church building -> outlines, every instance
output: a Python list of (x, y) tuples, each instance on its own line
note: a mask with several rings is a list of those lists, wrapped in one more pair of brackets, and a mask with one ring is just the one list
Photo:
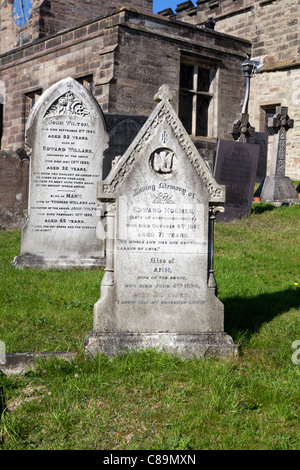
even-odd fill
[[(245, 94), (245, 79), (241, 65), (246, 59), (257, 57), (261, 65), (251, 78), (251, 92), (249, 110), (251, 125), (258, 131), (267, 131), (267, 117), (272, 114), (276, 105), (288, 106), (290, 116), (295, 122), (294, 129), (289, 132), (287, 154), (287, 176), (300, 179), (299, 130), (300, 119), (299, 24), (299, 0), (270, 0), (266, 1), (232, 0), (185, 2), (178, 5), (176, 11), (169, 9), (153, 14), (152, 0), (128, 0), (124, 6), (120, 0), (16, 0), (0, 0), (0, 151), (17, 153), (22, 161), (26, 160), (25, 125), (30, 112), (40, 95), (57, 81), (67, 77), (72, 77), (89, 89), (99, 104), (109, 123), (109, 116), (148, 116), (154, 108), (153, 98), (161, 85), (167, 84), (173, 96), (172, 104), (201, 155), (212, 165), (219, 138), (234, 139), (228, 130), (241, 112), (241, 104)], [(22, 172), (22, 185), (26, 187), (26, 169)], [(12, 177), (11, 183), (17, 186), (21, 183)], [(25, 202), (26, 194), (19, 198)]]

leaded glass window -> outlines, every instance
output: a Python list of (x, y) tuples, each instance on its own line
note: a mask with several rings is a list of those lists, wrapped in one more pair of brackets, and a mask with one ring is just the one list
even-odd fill
[(182, 62), (180, 68), (180, 81), (179, 104), (179, 117), (187, 131), (190, 135), (199, 136), (208, 136), (209, 108), (213, 95), (211, 91), (213, 79), (216, 71), (212, 68), (204, 65)]

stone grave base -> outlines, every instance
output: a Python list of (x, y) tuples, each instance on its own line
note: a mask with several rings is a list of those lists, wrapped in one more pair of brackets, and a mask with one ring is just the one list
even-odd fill
[(21, 269), (27, 267), (31, 268), (46, 269), (71, 269), (75, 268), (86, 269), (96, 268), (105, 266), (106, 261), (106, 257), (102, 257), (96, 258), (97, 257), (83, 258), (71, 258), (62, 256), (58, 258), (53, 258), (34, 255), (26, 254), (15, 257), (12, 263), (15, 267)]
[(173, 333), (133, 333), (99, 334), (92, 332), (85, 338), (85, 352), (95, 355), (103, 353), (108, 356), (110, 356), (135, 350), (139, 351), (147, 349), (154, 349), (160, 351), (165, 351), (183, 358), (199, 358), (208, 355), (221, 357), (230, 356), (237, 356), (239, 347), (235, 344), (230, 336), (223, 332), (217, 333), (181, 334)]
[(272, 203), (276, 205), (283, 205), (281, 203), (294, 204), (299, 202), (298, 194), (296, 189), (293, 184), (290, 178), (286, 176), (266, 176), (266, 177), (257, 190), (254, 195), (260, 197), (262, 202), (268, 202)]

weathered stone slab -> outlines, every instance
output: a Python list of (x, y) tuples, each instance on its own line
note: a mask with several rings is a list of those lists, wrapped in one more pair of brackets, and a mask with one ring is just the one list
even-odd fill
[(101, 284), (101, 296), (94, 308), (94, 330), (86, 339), (86, 350), (94, 354), (102, 352), (108, 355), (116, 354), (123, 350), (153, 348), (164, 349), (183, 356), (200, 356), (209, 351), (216, 355), (235, 354), (237, 349), (231, 338), (224, 333), (224, 306), (217, 297), (213, 266), (213, 218), (225, 196), (225, 188), (217, 183), (180, 122), (170, 103), (166, 87), (162, 87), (158, 96), (161, 100), (126, 152), (115, 164), (106, 180), (99, 183), (99, 201), (105, 205), (107, 216), (107, 259), (104, 277)]
[(264, 132), (255, 132), (253, 136), (249, 136), (246, 143), (259, 145), (260, 149), (258, 162), (256, 175), (255, 180), (257, 182), (262, 182), (266, 176), (267, 168), (268, 146), (268, 134)]
[(22, 227), (26, 217), (27, 212), (28, 190), (28, 185), (29, 163), (28, 159), (21, 159), (17, 153), (10, 151), (0, 151), (0, 225), (5, 228)]
[(214, 174), (216, 181), (220, 184), (226, 185), (226, 195), (225, 212), (217, 214), (217, 221), (228, 222), (234, 219), (245, 215), (249, 213), (253, 199), (253, 195), (259, 155), (260, 147), (257, 145), (224, 140), (220, 139), (218, 143), (217, 153)]
[(97, 215), (96, 182), (102, 178), (102, 169), (103, 153), (107, 146), (108, 138), (104, 117), (98, 104), (87, 90), (71, 77), (55, 84), (42, 95), (33, 109), (27, 122), (26, 133), (27, 143), (31, 149), (28, 219), (22, 231), (21, 255), (14, 260), (16, 267), (29, 266), (37, 266), (41, 268), (93, 267), (104, 263), (104, 240), (99, 240), (96, 233), (96, 228), (99, 220)]
[(6, 353), (4, 362), (0, 362), (0, 373), (7, 375), (24, 373), (35, 368), (37, 363), (38, 359), (46, 360), (49, 358), (55, 358), (61, 360), (71, 361), (76, 355), (76, 353), (70, 352), (46, 352), (42, 353)]
[(181, 334), (164, 332), (156, 333), (130, 333), (130, 332), (114, 334), (95, 334), (94, 332), (87, 336), (86, 341), (87, 346), (86, 351), (94, 355), (102, 352), (108, 356), (112, 356), (132, 351), (141, 351), (149, 349), (160, 351), (167, 351), (179, 357), (192, 359), (207, 356), (225, 357), (229, 355), (234, 356), (238, 354), (238, 346), (235, 344), (230, 336), (223, 332), (210, 333)]

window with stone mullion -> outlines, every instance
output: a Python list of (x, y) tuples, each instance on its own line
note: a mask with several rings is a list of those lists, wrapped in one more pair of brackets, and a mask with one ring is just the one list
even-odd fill
[(196, 64), (188, 64), (182, 63), (180, 70), (180, 85), (179, 108), (179, 117), (181, 120), (188, 133), (195, 136), (208, 136), (208, 111), (209, 103), (212, 97), (212, 93), (209, 93), (211, 80), (210, 68), (201, 67)]

